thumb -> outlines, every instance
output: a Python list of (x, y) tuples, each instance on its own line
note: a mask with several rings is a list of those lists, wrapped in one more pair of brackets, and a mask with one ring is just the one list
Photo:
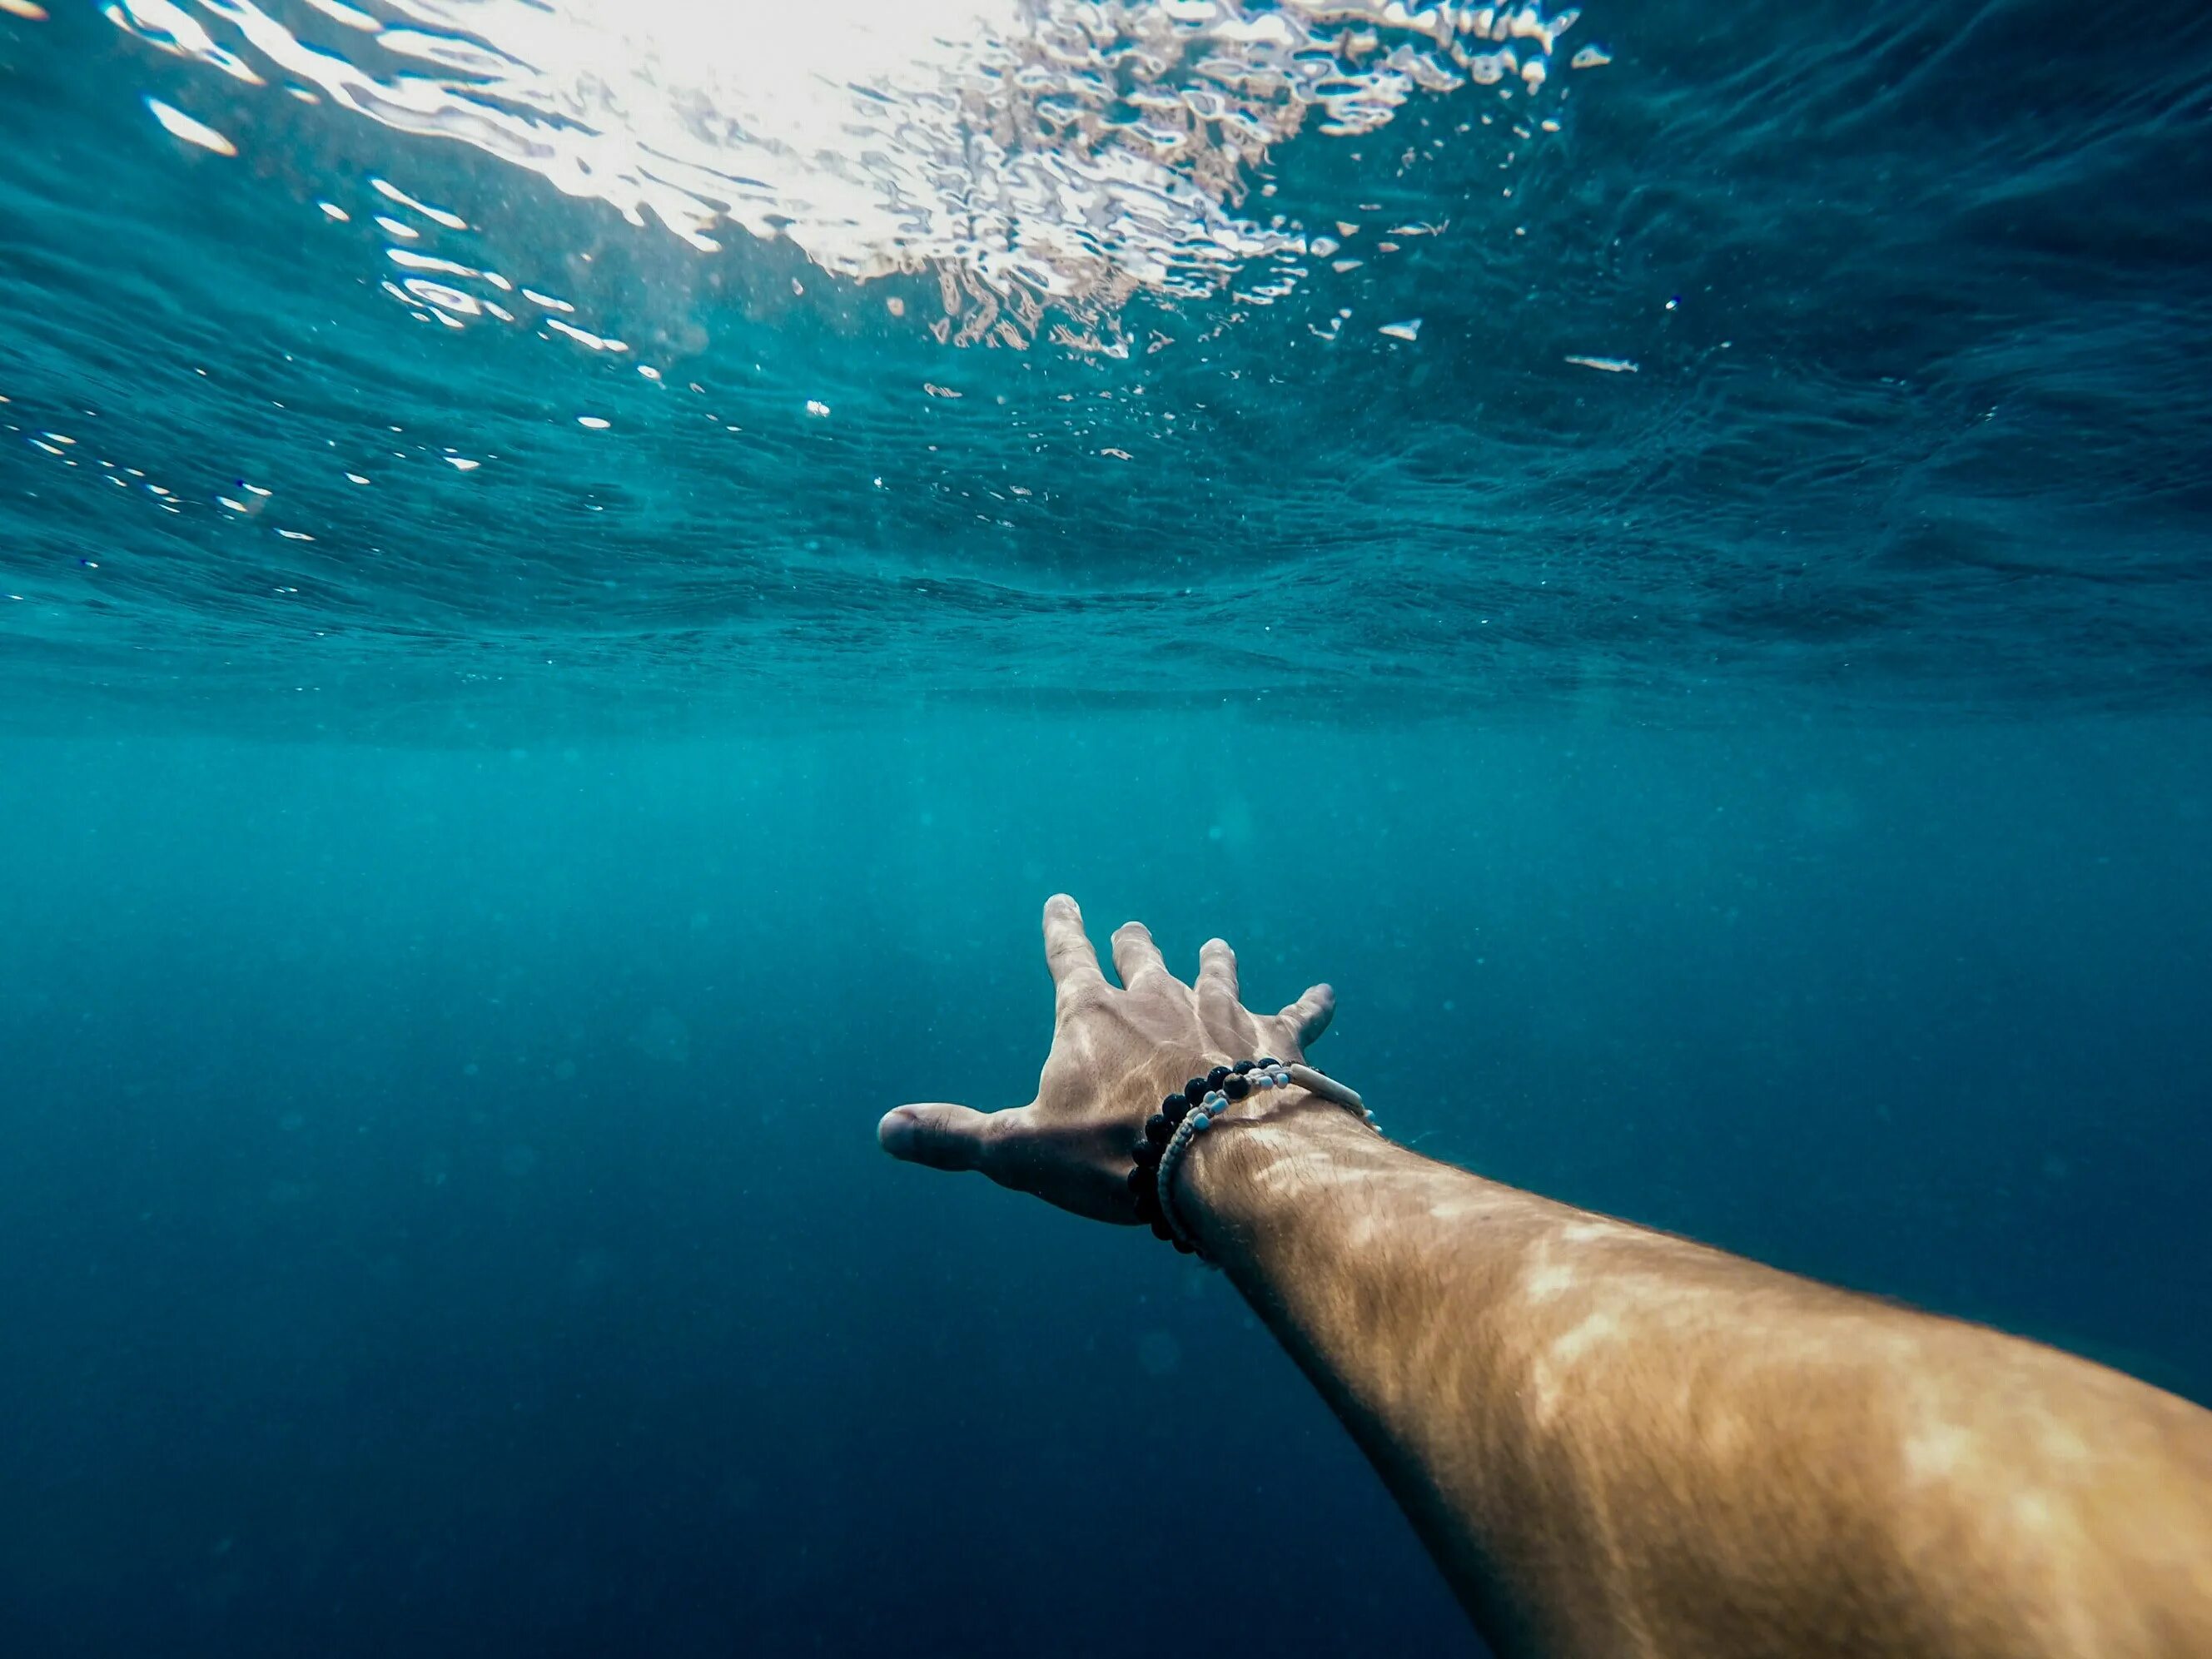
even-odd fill
[(990, 1115), (961, 1105), (940, 1103), (901, 1105), (884, 1115), (878, 1126), (879, 1145), (894, 1158), (942, 1170), (969, 1170), (979, 1168)]

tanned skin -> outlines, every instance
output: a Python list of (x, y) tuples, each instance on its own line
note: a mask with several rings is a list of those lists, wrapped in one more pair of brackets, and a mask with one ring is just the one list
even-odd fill
[[(1828, 1288), (1720, 1252), (1494, 1183), (1387, 1142), (1339, 1106), (1294, 1089), (1255, 1096), (1195, 1142), (1175, 1188), (1178, 1211), (1331, 1404), (1402, 1504), (1483, 1635), (1504, 1656), (2212, 1656), (2212, 1413), (2114, 1371), (2029, 1341)], [(1320, 985), (1273, 1017), (1244, 1009), (1229, 946), (1210, 941), (1194, 987), (1177, 981), (1140, 924), (1113, 936), (1119, 990), (1106, 982), (1072, 898), (1047, 902), (1045, 949), (1056, 989), (1055, 1037), (1032, 1104), (989, 1115), (942, 1103), (896, 1108), (878, 1129), (894, 1156), (943, 1169), (973, 1170), (1093, 1219), (1133, 1224), (1128, 1150), (1160, 1098), (1212, 1065), (1265, 1054), (1297, 1060), (1329, 1024), (1334, 996)]]

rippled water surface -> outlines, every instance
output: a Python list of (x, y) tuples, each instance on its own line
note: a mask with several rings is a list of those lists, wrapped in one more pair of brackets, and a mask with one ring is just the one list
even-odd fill
[(1407, 711), (1559, 702), (1704, 713), (1741, 702), (1987, 709), (2200, 704), (2211, 666), (2212, 20), (2193, 5), (2093, 15), (2053, 3), (1534, 8), (982, 0), (794, 8), (688, 0), (7, 0), (0, 9), (0, 620), (12, 716), (35, 723), (117, 697), (144, 710), (387, 731), (528, 709), (571, 721), (928, 696), (1216, 701)]

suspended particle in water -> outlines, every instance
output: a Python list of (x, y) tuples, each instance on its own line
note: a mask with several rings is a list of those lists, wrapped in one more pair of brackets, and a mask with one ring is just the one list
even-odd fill
[(1148, 1376), (1157, 1378), (1168, 1376), (1179, 1370), (1182, 1358), (1181, 1345), (1171, 1334), (1164, 1330), (1153, 1330), (1144, 1334), (1139, 1340), (1138, 1355), (1140, 1367)]

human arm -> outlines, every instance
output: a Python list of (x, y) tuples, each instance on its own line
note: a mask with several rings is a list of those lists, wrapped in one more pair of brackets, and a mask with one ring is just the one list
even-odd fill
[[(1291, 1090), (1255, 1097), (1195, 1144), (1175, 1188), (1179, 1211), (1366, 1449), (1485, 1634), (1505, 1653), (2071, 1655), (2212, 1652), (2212, 1415), (2120, 1375), (2031, 1343), (1820, 1286), (1710, 1249), (1503, 1187), (1390, 1145), (1327, 1101)], [(1055, 1040), (1036, 1102), (988, 1116), (950, 1106), (902, 1107), (884, 1120), (884, 1146), (916, 1161), (984, 1172), (1099, 1218), (1132, 1220), (1124, 1177), (1137, 1125), (1188, 1070), (1265, 1051), (1294, 1060), (1326, 1025), (1332, 1000), (1322, 987), (1269, 1019), (1243, 1009), (1227, 946), (1210, 942), (1194, 988), (1176, 982), (1139, 927), (1115, 935), (1122, 991), (1105, 986), (1071, 900), (1047, 906), (1047, 949), (1058, 990)]]

